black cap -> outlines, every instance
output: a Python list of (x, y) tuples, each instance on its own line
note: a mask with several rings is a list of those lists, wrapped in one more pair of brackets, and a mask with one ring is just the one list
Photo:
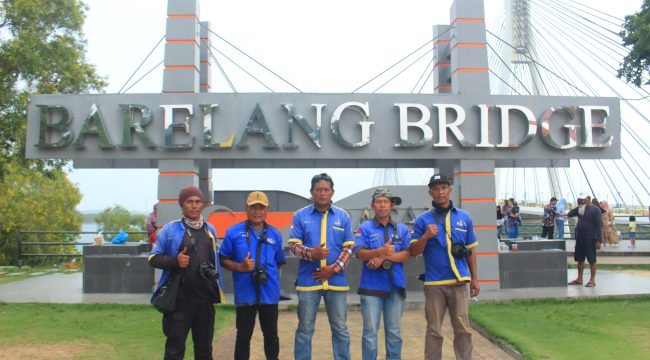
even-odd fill
[(430, 189), (434, 184), (439, 183), (446, 183), (450, 185), (452, 184), (450, 178), (442, 174), (436, 173), (430, 179), (428, 185)]

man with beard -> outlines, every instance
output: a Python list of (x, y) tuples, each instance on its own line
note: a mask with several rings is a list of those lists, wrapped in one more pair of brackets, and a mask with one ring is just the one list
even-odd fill
[(578, 217), (575, 232), (576, 241), (574, 255), (574, 259), (578, 264), (578, 277), (569, 283), (569, 285), (582, 285), (585, 262), (585, 258), (589, 262), (591, 271), (590, 275), (590, 279), (585, 285), (585, 287), (593, 287), (596, 285), (595, 278), (597, 266), (596, 261), (596, 242), (601, 241), (602, 233), (602, 221), (600, 208), (591, 205), (590, 197), (581, 193), (577, 199), (578, 207), (573, 209), (568, 213), (568, 217)]

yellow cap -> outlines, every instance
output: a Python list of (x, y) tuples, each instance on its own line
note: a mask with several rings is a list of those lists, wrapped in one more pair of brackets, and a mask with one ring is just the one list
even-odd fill
[(268, 207), (269, 206), (269, 202), (268, 198), (266, 194), (260, 191), (255, 191), (250, 193), (247, 199), (246, 204), (249, 205), (257, 204), (261, 204)]

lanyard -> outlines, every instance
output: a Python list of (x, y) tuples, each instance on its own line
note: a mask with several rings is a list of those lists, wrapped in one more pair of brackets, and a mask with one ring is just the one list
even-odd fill
[[(261, 234), (259, 238), (258, 237), (257, 249), (255, 265), (256, 270), (259, 270), (260, 268), (261, 257), (265, 254), (261, 253), (261, 245), (267, 241), (268, 234), (268, 226), (265, 221), (263, 224), (263, 229)], [(250, 238), (249, 227), (253, 227), (247, 220), (245, 234), (248, 247), (250, 252), (250, 242), (251, 242)]]

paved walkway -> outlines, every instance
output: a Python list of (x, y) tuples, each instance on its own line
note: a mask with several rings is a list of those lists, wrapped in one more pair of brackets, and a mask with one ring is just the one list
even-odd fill
[[(418, 360), (424, 358), (424, 338), (426, 323), (423, 318), (423, 309), (413, 309), (404, 311), (401, 334), (403, 339), (402, 360)], [(333, 360), (331, 345), (331, 333), (325, 312), (318, 312), (316, 328), (312, 341), (313, 360)], [(295, 312), (281, 312), (278, 323), (280, 342), (280, 359), (293, 359), (293, 341), (295, 330), (297, 326), (297, 316)], [(487, 339), (474, 331), (473, 338), (473, 358), (483, 360), (505, 360), (513, 358)], [(361, 345), (362, 323), (360, 311), (349, 311), (347, 324), (351, 339), (351, 359), (361, 359)], [(233, 358), (236, 331), (233, 329), (220, 337), (219, 341), (214, 344), (214, 359), (220, 359)], [(453, 332), (447, 316), (443, 325), (444, 334), (443, 353), (443, 359), (455, 359), (453, 348)], [(251, 342), (251, 360), (264, 360), (263, 339), (258, 323)], [(383, 326), (381, 324), (378, 338), (379, 358), (385, 358)]]

